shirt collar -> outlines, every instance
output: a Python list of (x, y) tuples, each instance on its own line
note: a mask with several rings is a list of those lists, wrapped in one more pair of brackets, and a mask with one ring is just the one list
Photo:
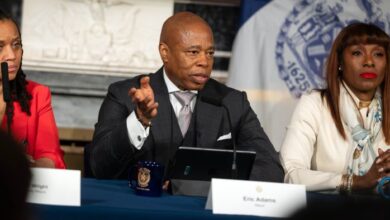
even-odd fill
[[(358, 104), (360, 103), (360, 99), (356, 96), (345, 82), (346, 81), (342, 81), (342, 83), (345, 87), (345, 88), (351, 96), (353, 100), (356, 104), (357, 106), (361, 106)], [(373, 98), (374, 99), (377, 94), (378, 96), (378, 92), (380, 95), (381, 91), (381, 90), (379, 86), (376, 90), (376, 93)], [(343, 87), (342, 84), (341, 87)]]
[(347, 84), (343, 81), (342, 80), (342, 84), (344, 84), (340, 86), (344, 87), (342, 86), (344, 85), (345, 88), (350, 95), (353, 100), (357, 106), (359, 106), (359, 102), (360, 102), (359, 98), (354, 94)]

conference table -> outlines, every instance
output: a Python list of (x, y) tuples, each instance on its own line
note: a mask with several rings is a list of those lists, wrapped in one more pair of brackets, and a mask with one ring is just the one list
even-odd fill
[(87, 220), (91, 219), (95, 220), (134, 219), (167, 219), (171, 220), (176, 219), (259, 219), (253, 216), (216, 215), (213, 214), (211, 210), (205, 210), (206, 197), (178, 196), (165, 193), (160, 197), (152, 197), (138, 196), (128, 185), (128, 181), (122, 180), (101, 180), (86, 178), (82, 178), (81, 183), (81, 207), (64, 206), (42, 205), (31, 204), (32, 214), (36, 219), (45, 220), (45, 219), (56, 220), (68, 219), (75, 220)]
[[(62, 219), (81, 220), (97, 220), (102, 219), (106, 220), (125, 219), (167, 219), (171, 220), (176, 219), (263, 219), (270, 219), (265, 217), (248, 216), (240, 215), (229, 215), (213, 214), (211, 210), (206, 210), (205, 206), (207, 198), (205, 197), (181, 196), (165, 193), (160, 197), (148, 197), (135, 195), (134, 191), (128, 187), (128, 182), (123, 180), (101, 180), (86, 178), (82, 178), (81, 183), (81, 207), (47, 205), (29, 204), (32, 218), (43, 220), (47, 219), (62, 220)], [(342, 196), (337, 194), (311, 193), (307, 193), (307, 202), (309, 207), (323, 206), (323, 204), (332, 204), (336, 206), (344, 204), (348, 201), (362, 199), (367, 200), (366, 196), (351, 197)], [(382, 201), (380, 197), (376, 196), (374, 197), (369, 197), (369, 201)]]

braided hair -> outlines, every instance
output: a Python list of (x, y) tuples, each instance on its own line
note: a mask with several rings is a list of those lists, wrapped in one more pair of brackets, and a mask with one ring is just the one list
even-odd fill
[[(31, 95), (27, 90), (27, 85), (28, 83), (26, 79), (26, 76), (20, 67), (18, 71), (14, 80), (10, 81), (10, 87), (11, 101), (6, 103), (7, 128), (9, 133), (11, 133), (11, 126), (14, 113), (14, 111), (13, 102), (17, 102), (20, 104), (22, 111), (26, 113), (27, 115), (31, 115), (30, 109), (30, 105)], [(11, 21), (14, 23), (18, 30), (19, 35), (22, 35), (19, 33), (21, 33), (19, 28), (16, 22), (12, 19), (13, 18), (0, 9), (0, 21)]]

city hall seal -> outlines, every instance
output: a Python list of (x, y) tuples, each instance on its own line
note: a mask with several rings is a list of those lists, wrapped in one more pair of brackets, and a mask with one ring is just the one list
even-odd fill
[(333, 41), (342, 28), (352, 23), (359, 22), (372, 23), (383, 29), (385, 32), (389, 33), (390, 11), (390, 1), (380, 0), (303, 0), (297, 2), (288, 14), (283, 23), (278, 34), (275, 52), (279, 76), (285, 83), (292, 95), (298, 98), (304, 93), (315, 88), (323, 88), (325, 84), (324, 68), (326, 64), (326, 59), (330, 51)]

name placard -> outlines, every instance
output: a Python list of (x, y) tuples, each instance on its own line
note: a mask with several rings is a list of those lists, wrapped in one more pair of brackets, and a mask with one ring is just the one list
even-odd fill
[(206, 205), (206, 209), (212, 209), (214, 214), (229, 214), (250, 215), (272, 217), (288, 217), (300, 208), (306, 207), (306, 190), (304, 185), (300, 185), (252, 181), (237, 180), (217, 179), (212, 179), (211, 185)]
[(79, 170), (63, 170), (57, 169), (35, 168), (31, 168), (32, 175), (32, 179), (30, 185), (29, 192), (27, 198), (27, 202), (32, 203), (52, 205), (77, 206), (80, 206), (80, 201), (81, 175)]

